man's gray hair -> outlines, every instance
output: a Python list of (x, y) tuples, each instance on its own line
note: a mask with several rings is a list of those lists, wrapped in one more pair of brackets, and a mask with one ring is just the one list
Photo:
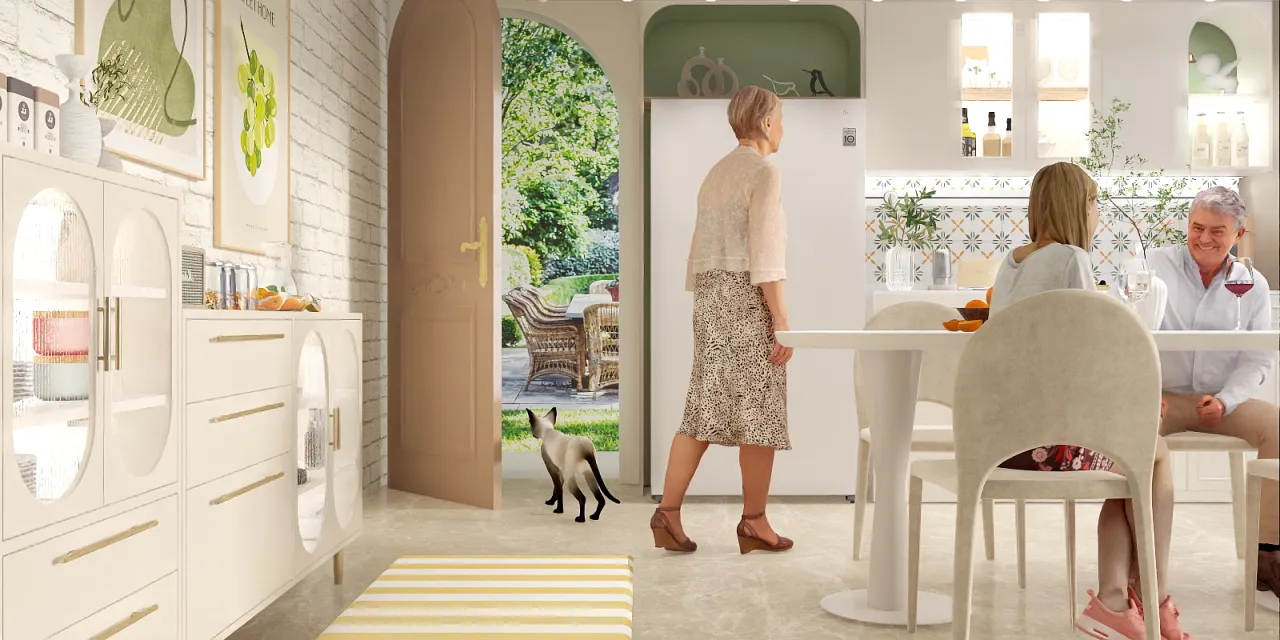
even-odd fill
[(1244, 228), (1247, 214), (1245, 205), (1237, 192), (1222, 186), (1213, 186), (1198, 193), (1194, 198), (1191, 209), (1203, 208), (1234, 219), (1237, 228)]

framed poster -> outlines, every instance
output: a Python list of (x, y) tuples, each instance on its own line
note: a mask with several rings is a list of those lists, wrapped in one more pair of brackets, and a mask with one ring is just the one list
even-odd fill
[(290, 222), (290, 7), (289, 0), (215, 0), (215, 38), (214, 243), (216, 247), (263, 255), (266, 243), (289, 242)]
[(204, 179), (206, 174), (205, 51), (205, 0), (76, 0), (76, 50), (96, 63), (118, 57), (127, 70), (125, 91), (121, 97), (100, 106), (100, 114), (117, 120), (116, 128), (103, 140), (106, 148), (122, 157), (195, 179)]

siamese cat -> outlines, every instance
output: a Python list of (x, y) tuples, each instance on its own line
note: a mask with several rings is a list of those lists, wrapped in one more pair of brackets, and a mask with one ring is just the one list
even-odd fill
[(592, 441), (586, 437), (565, 435), (554, 428), (558, 411), (554, 407), (544, 416), (536, 416), (532, 410), (526, 409), (533, 436), (541, 440), (541, 456), (553, 483), (553, 493), (545, 505), (556, 505), (554, 513), (563, 513), (564, 491), (568, 490), (579, 502), (579, 514), (574, 522), (584, 523), (586, 498), (578, 484), (578, 474), (581, 473), (598, 504), (590, 519), (598, 520), (605, 505), (606, 496), (615, 503), (621, 504), (608, 490), (600, 474)]

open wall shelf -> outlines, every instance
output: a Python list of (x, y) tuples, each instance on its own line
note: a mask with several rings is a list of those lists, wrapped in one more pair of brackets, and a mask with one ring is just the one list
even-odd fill
[[(857, 22), (849, 12), (838, 6), (722, 5), (672, 5), (657, 11), (647, 24), (644, 43), (645, 95), (654, 98), (679, 97), (678, 87), (687, 61), (698, 56), (700, 49), (711, 63), (730, 68), (741, 85), (755, 84), (791, 96), (809, 97), (811, 76), (806, 70), (820, 70), (827, 87), (835, 97), (861, 97), (861, 35)], [(706, 68), (693, 69), (695, 84), (708, 72)], [(785, 87), (794, 83), (795, 92), (791, 94)]]

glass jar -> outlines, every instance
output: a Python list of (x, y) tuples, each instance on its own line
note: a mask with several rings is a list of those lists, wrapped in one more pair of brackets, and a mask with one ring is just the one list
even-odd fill
[(286, 242), (264, 243), (265, 254), (275, 263), (265, 265), (261, 275), (258, 280), (258, 286), (264, 288), (275, 287), (278, 292), (299, 295), (300, 293), (292, 268), (295, 246)]
[(887, 249), (885, 253), (884, 278), (888, 291), (909, 291), (914, 287), (915, 277), (914, 251), (909, 247), (896, 245)]

